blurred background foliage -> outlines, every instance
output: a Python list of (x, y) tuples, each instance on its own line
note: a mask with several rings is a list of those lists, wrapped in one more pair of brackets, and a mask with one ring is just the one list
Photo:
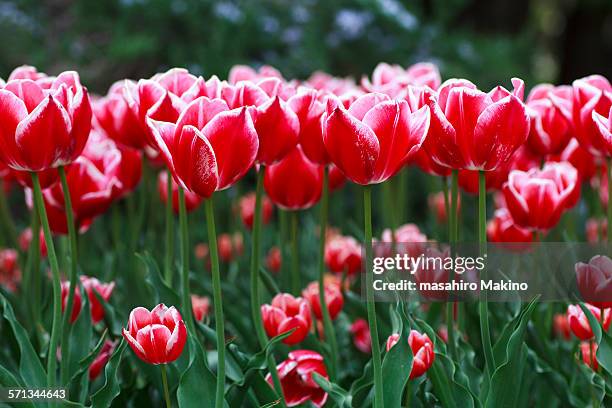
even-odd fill
[(312, 71), (323, 70), (336, 75), (360, 76), (371, 72), (378, 62), (383, 61), (405, 65), (424, 60), (437, 62), (444, 78), (459, 76), (471, 78), (481, 87), (488, 88), (502, 81), (508, 85), (510, 76), (521, 76), (530, 87), (539, 82), (567, 83), (578, 77), (597, 72), (612, 77), (612, 0), (417, 0), (413, 1), (385, 0), (26, 0), (0, 1), (0, 34), (2, 49), (0, 76), (5, 78), (16, 65), (31, 64), (51, 74), (67, 69), (77, 69), (88, 86), (95, 92), (104, 93), (110, 84), (118, 79), (147, 77), (173, 66), (184, 66), (196, 74), (225, 76), (233, 64), (270, 64), (279, 68), (287, 78), (306, 78)]

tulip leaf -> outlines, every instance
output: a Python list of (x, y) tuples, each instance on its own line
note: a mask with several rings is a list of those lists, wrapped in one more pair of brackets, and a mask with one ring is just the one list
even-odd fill
[(331, 382), (316, 372), (312, 372), (312, 378), (322, 389), (328, 393), (329, 397), (336, 403), (339, 408), (347, 407), (351, 407), (351, 398), (348, 392), (338, 385)]
[(20, 350), (20, 358), (19, 367), (20, 375), (26, 387), (46, 387), (46, 376), (45, 371), (38, 356), (29, 340), (27, 333), (21, 324), (17, 321), (13, 310), (10, 304), (4, 296), (0, 295), (0, 299), (3, 309), (3, 315), (11, 327)]
[(266, 288), (271, 295), (274, 295), (281, 292), (278, 286), (272, 277), (266, 269), (262, 267), (261, 266), (259, 270), (259, 274), (261, 281), (265, 284)]
[(180, 296), (171, 288), (167, 284), (162, 278), (160, 270), (156, 262), (149, 252), (145, 252), (142, 254), (136, 254), (148, 271), (145, 281), (151, 288), (155, 296), (154, 304), (163, 303), (170, 305), (178, 305), (182, 304)]
[[(92, 326), (89, 297), (81, 287), (82, 308), (75, 322), (71, 324), (70, 331), (70, 342), (69, 344), (70, 362), (68, 374), (68, 378), (72, 377), (79, 367), (79, 361), (88, 354), (91, 345), (92, 331)], [(76, 287), (80, 288), (80, 285)]]
[(96, 408), (109, 407), (116, 396), (117, 397), (120, 393), (120, 385), (118, 375), (118, 370), (122, 357), (124, 351), (128, 343), (122, 340), (120, 345), (116, 349), (109, 360), (105, 368), (105, 383), (91, 398), (92, 404), (92, 408)]
[(604, 331), (602, 331), (601, 324), (587, 307), (582, 302), (578, 304), (587, 318), (590, 326), (592, 329), (595, 339), (598, 344), (598, 347), (596, 355), (596, 360), (601, 367), (610, 374), (612, 374), (612, 338)]
[(349, 391), (352, 397), (353, 406), (367, 406), (370, 404), (366, 404), (372, 396), (373, 384), (373, 375), (372, 362), (373, 361), (369, 360), (364, 367), (362, 375), (358, 379), (353, 382)]
[(180, 407), (215, 407), (216, 378), (209, 369), (206, 363), (206, 359), (202, 347), (194, 333), (189, 333), (188, 340), (189, 353), (190, 358), (188, 367), (181, 375), (177, 392), (178, 403)]
[[(103, 347), (107, 331), (105, 330), (95, 347), (84, 357), (78, 362), (78, 368), (69, 381), (69, 386), (71, 390), (75, 388), (81, 387), (81, 394), (79, 400), (83, 402), (86, 396), (88, 381), (89, 377), (83, 374), (88, 373), (89, 367), (97, 357)], [(87, 381), (84, 379), (87, 378)]]
[(398, 408), (401, 406), (403, 391), (409, 379), (413, 361), (413, 354), (410, 346), (408, 342), (408, 330), (405, 326), (401, 331), (400, 338), (396, 344), (385, 354), (382, 364), (384, 402), (384, 406), (392, 408), (394, 407)]
[[(14, 376), (13, 374), (0, 364), (0, 387), (5, 388), (18, 388), (23, 386)], [(34, 407), (35, 405), (31, 402), (25, 402), (21, 403), (20, 402), (20, 406), (28, 407)]]

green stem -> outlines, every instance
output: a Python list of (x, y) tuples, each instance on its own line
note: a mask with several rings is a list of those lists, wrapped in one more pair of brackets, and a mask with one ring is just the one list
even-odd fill
[(165, 211), (166, 221), (166, 239), (165, 274), (165, 279), (167, 284), (172, 287), (172, 274), (174, 254), (174, 233), (173, 210), (172, 206), (173, 201), (172, 188), (172, 175), (169, 169), (167, 172), (167, 199)]
[(166, 364), (161, 364), (160, 366), (162, 378), (162, 382), (164, 391), (165, 402), (167, 408), (171, 408), (171, 402), (168, 384), (166, 368)]
[[(42, 277), (40, 273), (40, 221), (37, 209), (34, 207), (31, 213), (31, 224), (32, 238), (28, 250), (28, 258), (26, 268), (26, 274), (28, 293), (31, 297), (32, 314), (33, 322), (40, 341), (42, 336), (41, 311), (41, 281)], [(39, 344), (42, 346), (42, 340)]]
[(607, 242), (610, 243), (612, 242), (612, 177), (611, 179), (612, 173), (612, 158), (608, 156), (607, 161), (607, 178), (608, 194), (607, 217)]
[(70, 327), (71, 325), (70, 320), (74, 303), (75, 289), (77, 287), (78, 269), (77, 235), (71, 198), (65, 170), (63, 166), (58, 168), (60, 177), (63, 194), (66, 219), (70, 244), (70, 287), (68, 295), (66, 307), (64, 312), (62, 326), (61, 353), (62, 357), (60, 371), (61, 384), (66, 385), (68, 380), (70, 363), (69, 342)]
[(298, 211), (291, 211), (289, 215), (291, 220), (291, 283), (292, 293), (295, 295), (299, 295), (301, 286), (300, 280), (299, 261), (298, 231), (299, 224)]
[[(452, 257), (456, 256), (455, 255), (458, 239), (458, 230), (457, 226), (458, 222), (458, 216), (457, 212), (458, 204), (458, 171), (453, 169), (451, 177), (451, 190), (450, 211), (447, 213), (449, 218), (449, 234), (451, 246)], [(448, 338), (449, 353), (452, 359), (456, 358), (456, 345), (455, 336), (454, 313), (454, 302), (449, 300), (446, 304), (446, 318)], [(446, 186), (446, 179), (444, 179), (443, 185), (445, 197), (445, 204), (448, 210), (448, 196), (447, 198), (448, 189)]]
[(225, 335), (221, 283), (221, 279), (219, 267), (217, 240), (215, 225), (213, 204), (213, 198), (211, 197), (205, 201), (205, 207), (211, 263), (213, 290), (213, 306), (215, 317), (217, 340), (218, 365), (217, 370), (217, 382), (215, 404), (216, 408), (223, 408), (224, 400), (225, 378)]
[[(320, 225), (319, 260), (319, 274), (318, 278), (319, 292), (319, 297), (320, 305), (326, 305), (325, 298), (324, 282), (325, 262), (324, 260), (326, 229), (328, 221), (328, 203), (329, 199), (328, 182), (328, 170), (326, 165), (323, 175), (323, 182), (321, 202)], [(325, 334), (325, 339), (328, 343), (330, 347), (332, 356), (332, 360), (329, 366), (331, 379), (334, 380), (336, 376), (338, 359), (337, 354), (337, 346), (335, 330), (327, 307), (321, 307)]]
[[(495, 369), (495, 362), (492, 348), (489, 325), (489, 315), (487, 293), (483, 290), (482, 295), (483, 299), (479, 300), (479, 310), (480, 328), (486, 367), (489, 376), (492, 376)], [(478, 218), (479, 218), (478, 226), (479, 236), (479, 241), (481, 249), (481, 256), (486, 255), (486, 246), (487, 242), (486, 231), (486, 187), (485, 172), (481, 170), (479, 174)]]
[(5, 244), (9, 246), (16, 246), (17, 242), (17, 235), (15, 226), (12, 218), (10, 212), (7, 198), (5, 193), (4, 186), (4, 182), (0, 179), (0, 218), (3, 226), (5, 230), (5, 233), (9, 240)]
[(196, 332), (193, 316), (190, 292), (189, 273), (189, 242), (187, 220), (187, 215), (184, 191), (180, 187), (178, 192), (179, 210), (180, 237), (181, 245), (181, 265), (182, 269), (181, 273), (182, 283), (183, 317), (186, 322), (188, 328), (191, 333), (195, 334)]
[(371, 186), (364, 186), (364, 225), (366, 257), (366, 290), (367, 312), (372, 344), (372, 360), (374, 376), (374, 408), (383, 408), (383, 392), (382, 371), (381, 354), (378, 333), (373, 288), (372, 261), (373, 263), (371, 206)]
[[(251, 258), (250, 267), (251, 313), (260, 347), (263, 349), (267, 344), (267, 338), (263, 324), (260, 308), (260, 287), (259, 270), (261, 251), (262, 204), (263, 188), (263, 178), (264, 172), (262, 168), (257, 171), (256, 184), (256, 195), (252, 234)], [(282, 388), (276, 367), (274, 356), (270, 354), (267, 360), (268, 368), (272, 378), (275, 391), (281, 398), (281, 406), (285, 406), (282, 392)], [(281, 238), (280, 243), (282, 249), (283, 247), (283, 241)]]
[(43, 199), (41, 187), (38, 174), (32, 171), (31, 175), (33, 184), (34, 200), (40, 219), (43, 229), (52, 276), (53, 298), (53, 317), (51, 333), (47, 357), (47, 385), (50, 389), (56, 385), (56, 370), (57, 364), (56, 353), (60, 333), (61, 317), (61, 287), (59, 267), (52, 236)]

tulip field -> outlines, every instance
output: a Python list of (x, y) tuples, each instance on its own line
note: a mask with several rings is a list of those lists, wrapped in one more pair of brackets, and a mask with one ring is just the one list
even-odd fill
[[(612, 261), (607, 243), (612, 239), (612, 189), (607, 188), (612, 168), (612, 84), (597, 73), (563, 85), (526, 83), (518, 78), (503, 78), (494, 89), (480, 89), (477, 78), (443, 78), (435, 64), (423, 62), (406, 68), (381, 62), (370, 75), (357, 79), (316, 72), (306, 79), (290, 79), (273, 67), (234, 66), (230, 72), (203, 78), (180, 68), (114, 83), (104, 96), (90, 93), (75, 70), (45, 74), (30, 66), (15, 67), (0, 88), (0, 407), (412, 407), (612, 407)], [(592, 245), (598, 252), (568, 264), (575, 294), (549, 299), (536, 288), (521, 298), (494, 302), (481, 287), (474, 298), (460, 300), (434, 288), (450, 283), (452, 273), (485, 276), (488, 245), (499, 245), (516, 262), (541, 247), (575, 244)], [(386, 299), (379, 294), (383, 268), (400, 269), (400, 257), (455, 259), (464, 243), (476, 245), (475, 264), (416, 269), (415, 282), (425, 288), (404, 299), (398, 286), (385, 286)], [(542, 257), (523, 273), (557, 286), (560, 274)]]

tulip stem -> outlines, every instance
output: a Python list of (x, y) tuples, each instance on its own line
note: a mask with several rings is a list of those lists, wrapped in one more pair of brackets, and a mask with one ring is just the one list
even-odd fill
[(36, 208), (40, 218), (47, 247), (47, 252), (52, 274), (53, 300), (53, 315), (52, 326), (47, 357), (47, 385), (50, 389), (56, 385), (56, 375), (57, 361), (56, 354), (60, 332), (61, 318), (61, 287), (59, 267), (52, 236), (43, 199), (42, 191), (38, 175), (35, 171), (31, 173), (34, 193), (34, 200)]
[(612, 158), (608, 156), (607, 161), (607, 178), (608, 194), (607, 217), (607, 242), (610, 243), (612, 242), (612, 184), (611, 180), (612, 170)]
[(320, 232), (319, 255), (319, 274), (318, 278), (319, 294), (319, 300), (321, 307), (323, 322), (324, 326), (325, 338), (330, 347), (332, 357), (330, 366), (330, 376), (333, 381), (336, 377), (337, 365), (337, 345), (334, 327), (330, 317), (328, 308), (322, 305), (326, 305), (325, 298), (324, 280), (325, 264), (324, 258), (326, 237), (326, 229), (328, 221), (328, 204), (329, 200), (328, 181), (328, 167), (324, 166), (323, 181), (320, 214)]
[(181, 270), (182, 286), (183, 308), (184, 314), (183, 316), (189, 330), (194, 336), (196, 332), (191, 302), (189, 276), (189, 242), (187, 220), (187, 215), (184, 190), (180, 187), (178, 191), (179, 213), (180, 234), (181, 248), (181, 258), (182, 272)]
[(165, 402), (167, 408), (171, 408), (171, 402), (168, 384), (166, 368), (166, 364), (161, 364), (160, 366), (162, 378), (162, 382), (164, 391)]
[(78, 278), (77, 241), (76, 229), (72, 204), (65, 168), (61, 165), (58, 170), (60, 177), (64, 201), (65, 212), (70, 245), (70, 288), (68, 294), (66, 306), (63, 317), (62, 327), (61, 352), (62, 357), (60, 371), (60, 380), (62, 385), (66, 385), (68, 380), (70, 363), (69, 342), (70, 327), (71, 327), (70, 319), (74, 305), (75, 289), (78, 285), (77, 278)]
[(37, 209), (34, 207), (31, 213), (31, 226), (32, 236), (28, 251), (28, 258), (26, 266), (26, 274), (28, 293), (31, 297), (32, 301), (32, 316), (36, 332), (40, 341), (39, 345), (42, 346), (41, 333), (41, 287), (40, 262), (41, 251), (40, 250), (40, 222)]
[(211, 197), (204, 202), (205, 208), (211, 264), (213, 289), (213, 307), (215, 315), (215, 325), (217, 337), (217, 382), (215, 404), (216, 408), (223, 408), (224, 402), (225, 378), (225, 344), (224, 319), (222, 299), (221, 280), (219, 265), (216, 230), (215, 226), (213, 202), (213, 198)]
[[(453, 169), (451, 179), (451, 194), (450, 211), (448, 212), (449, 222), (449, 235), (451, 246), (452, 255), (454, 258), (458, 239), (458, 230), (457, 226), (458, 222), (458, 216), (457, 212), (458, 202), (458, 171)], [(449, 353), (452, 359), (456, 357), (456, 350), (454, 318), (454, 301), (449, 300), (446, 304), (446, 320), (448, 337)], [(448, 210), (448, 188), (446, 185), (446, 179), (444, 179), (443, 185), (444, 183), (445, 205)]]
[[(257, 171), (256, 182), (255, 205), (252, 231), (252, 235), (250, 269), (251, 297), (251, 307), (252, 317), (260, 346), (263, 350), (267, 344), (267, 338), (263, 324), (260, 308), (259, 272), (262, 217), (263, 176), (264, 172), (262, 168)], [(277, 394), (281, 399), (281, 406), (285, 407), (281, 385), (276, 366), (273, 354), (269, 354), (267, 361), (267, 365), (273, 381), (274, 388)], [(283, 238), (280, 241), (281, 249), (283, 246)]]
[(166, 223), (166, 243), (165, 266), (165, 279), (167, 284), (172, 288), (172, 276), (174, 253), (174, 233), (173, 210), (172, 173), (167, 169), (167, 181), (166, 185), (167, 191), (167, 198), (165, 211)]
[(364, 227), (366, 258), (366, 292), (367, 312), (372, 344), (372, 361), (374, 376), (374, 408), (383, 408), (383, 393), (382, 368), (380, 346), (378, 336), (375, 305), (373, 289), (373, 285), (372, 264), (373, 260), (372, 255), (372, 232), (371, 209), (371, 186), (367, 185), (364, 188)]
[[(489, 314), (487, 294), (486, 290), (481, 293), (483, 298), (479, 302), (479, 313), (481, 337), (486, 367), (489, 376), (492, 376), (495, 369), (495, 362), (492, 348), (489, 325)], [(486, 231), (486, 185), (485, 172), (480, 169), (479, 175), (478, 218), (479, 220), (478, 225), (481, 256), (486, 255), (486, 246), (487, 242)]]
[(296, 211), (290, 211), (291, 227), (291, 283), (292, 291), (294, 295), (299, 295), (301, 286), (300, 280), (299, 259), (298, 232), (299, 223), (298, 212)]
[(10, 246), (16, 246), (17, 242), (17, 236), (15, 226), (12, 218), (10, 214), (9, 206), (7, 198), (4, 187), (6, 182), (0, 180), (0, 217), (2, 221), (2, 225), (5, 230), (5, 234), (8, 242), (4, 242), (5, 245)]

